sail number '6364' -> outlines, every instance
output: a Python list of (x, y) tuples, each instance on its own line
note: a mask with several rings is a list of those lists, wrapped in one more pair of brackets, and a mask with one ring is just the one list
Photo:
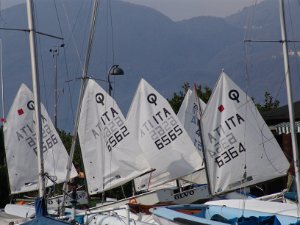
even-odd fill
[(208, 152), (211, 157), (215, 159), (214, 160), (218, 166), (219, 168), (225, 165), (225, 164), (238, 157), (241, 153), (246, 151), (246, 150), (242, 143), (238, 142), (233, 133), (229, 133), (224, 137), (219, 140), (214, 146), (215, 147), (214, 151), (208, 149)]

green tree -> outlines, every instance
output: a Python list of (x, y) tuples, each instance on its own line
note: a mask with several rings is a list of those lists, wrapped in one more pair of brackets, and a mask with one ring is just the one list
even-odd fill
[(271, 110), (274, 109), (278, 108), (279, 104), (280, 104), (279, 100), (275, 100), (273, 96), (272, 97), (270, 93), (266, 91), (264, 95), (265, 96), (264, 103), (262, 106), (260, 103), (256, 103), (256, 105), (257, 109), (261, 112), (266, 112)]
[[(59, 129), (57, 130), (60, 137), (68, 153), (70, 153), (72, 142), (72, 136), (71, 134)], [(79, 143), (77, 137), (77, 142), (76, 142), (74, 155), (73, 159), (73, 163), (81, 166), (80, 167), (82, 170), (83, 168), (81, 156), (81, 151)]]
[[(177, 113), (178, 112), (186, 94), (188, 90), (189, 88), (190, 90), (190, 84), (187, 82), (185, 82), (182, 87), (182, 89), (178, 92), (180, 93), (174, 93), (172, 98), (168, 100), (175, 113)], [(204, 88), (200, 85), (199, 84), (196, 88), (197, 96), (201, 98), (205, 103), (207, 103), (212, 93), (212, 89), (207, 86), (204, 87)]]

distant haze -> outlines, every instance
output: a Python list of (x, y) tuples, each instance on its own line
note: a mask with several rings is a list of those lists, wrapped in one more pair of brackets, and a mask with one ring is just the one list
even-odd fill
[(156, 9), (161, 12), (171, 18), (171, 19), (176, 21), (190, 18), (200, 16), (208, 16), (225, 17), (232, 14), (237, 12), (247, 6), (253, 5), (256, 2), (262, 2), (262, 0), (123, 0), (129, 2), (136, 4), (143, 5)]
[[(237, 12), (247, 6), (253, 5), (256, 2), (260, 2), (264, 0), (122, 0), (124, 1), (136, 4), (147, 6), (159, 11), (175, 21), (177, 21), (199, 16), (208, 16), (225, 17), (232, 14)], [(25, 3), (26, 0), (0, 0), (1, 8), (7, 8), (20, 3)]]

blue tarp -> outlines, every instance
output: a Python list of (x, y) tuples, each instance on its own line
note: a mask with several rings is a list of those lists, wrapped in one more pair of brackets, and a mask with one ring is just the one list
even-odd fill
[(215, 221), (226, 223), (233, 225), (237, 225), (235, 224), (242, 225), (281, 225), (281, 224), (277, 218), (276, 216), (267, 216), (253, 217), (255, 216), (249, 217), (244, 217), (229, 219), (229, 220), (219, 215), (214, 215), (211, 219)]
[(45, 205), (45, 201), (41, 198), (37, 198), (39, 199), (36, 199), (35, 203), (36, 217), (33, 219), (29, 221), (22, 224), (23, 225), (70, 225), (71, 223), (66, 222), (55, 219), (48, 216), (47, 215), (47, 211)]
[(261, 216), (259, 217), (247, 217), (249, 218), (242, 217), (238, 219), (238, 224), (241, 225), (281, 225), (281, 224), (277, 218), (276, 216)]

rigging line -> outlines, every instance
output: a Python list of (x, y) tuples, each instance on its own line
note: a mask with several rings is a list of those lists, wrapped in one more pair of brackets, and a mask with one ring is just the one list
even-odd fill
[[(70, 23), (70, 19), (67, 12), (65, 5), (65, 4), (66, 3), (62, 2), (64, 13), (66, 17), (67, 25), (68, 29), (69, 27), (70, 35), (71, 43), (72, 43), (75, 49), (76, 55), (77, 57), (81, 68), (83, 68), (83, 64), (81, 59), (79, 51), (77, 46), (76, 43), (74, 35), (75, 23), (72, 29), (72, 27)], [(76, 22), (79, 16), (79, 12), (78, 12), (76, 21), (74, 22)], [(80, 8), (82, 8), (81, 6)]]
[[(45, 79), (45, 74), (43, 58), (41, 50), (41, 48), (37, 48), (38, 52), (39, 52), (39, 56), (40, 60), (41, 63), (37, 65), (41, 65), (41, 67), (38, 67), (38, 70), (41, 69), (42, 75), (43, 84), (44, 92), (43, 91), (44, 96), (46, 109), (48, 110), (49, 108), (47, 96), (47, 89)], [(36, 23), (36, 28), (38, 28), (39, 27), (37, 10), (33, 10)], [(36, 39), (40, 47), (41, 45), (42, 47), (41, 40), (40, 36), (37, 36)], [(34, 4), (33, 7), (36, 7)], [(40, 101), (42, 101), (41, 99)]]
[[(69, 159), (67, 167), (67, 172), (66, 179), (64, 180), (68, 181), (70, 178), (71, 166), (73, 157), (74, 157), (75, 146), (78, 139), (79, 117), (81, 111), (83, 98), (84, 93), (86, 88), (88, 75), (87, 77), (87, 75), (91, 50), (93, 39), (95, 33), (96, 21), (97, 16), (99, 7), (99, 0), (95, 0), (93, 6), (93, 13), (90, 26), (91, 24), (89, 35), (89, 39), (88, 46), (86, 54), (86, 58), (82, 77), (79, 97), (77, 110), (76, 114), (76, 118), (74, 124), (74, 128), (72, 140), (71, 151), (70, 149)], [(63, 199), (61, 209), (62, 207), (62, 212), (64, 212), (64, 205), (65, 195), (63, 195)], [(66, 190), (66, 183), (64, 183), (63, 189)]]
[[(82, 1), (78, 11), (75, 17), (76, 18), (74, 23), (72, 27), (70, 21), (66, 8), (65, 3), (65, 2), (62, 1), (62, 7), (66, 18), (67, 24), (67, 26), (70, 32), (70, 36), (69, 39), (74, 47), (81, 69), (83, 69), (83, 63), (81, 59), (80, 55), (74, 36), (75, 25), (76, 25), (79, 19), (80, 12), (83, 10), (85, 3), (84, 5), (84, 1)], [(71, 86), (68, 81), (67, 84), (67, 86), (69, 95), (71, 111), (72, 115), (72, 120), (71, 120), (74, 126), (75, 117), (75, 113), (72, 98), (73, 100), (73, 95), (71, 90)], [(67, 65), (66, 49), (64, 47), (64, 50), (65, 66), (67, 73), (67, 78), (70, 82), (70, 77), (69, 67)], [(86, 27), (88, 26), (83, 26)]]
[(92, 19), (90, 26), (91, 24), (91, 31), (89, 37), (87, 49), (87, 53), (86, 55), (84, 68), (83, 73), (83, 77), (87, 77), (88, 73), (89, 63), (90, 63), (90, 59), (92, 48), (94, 38), (96, 27), (96, 21), (98, 13), (99, 7), (99, 0), (96, 0), (94, 4), (95, 13), (94, 11)]
[(60, 32), (60, 35), (63, 36), (62, 28), (59, 16), (57, 6), (56, 0), (53, 0), (54, 4), (54, 6), (55, 10), (58, 23)]
[[(246, 89), (246, 103), (247, 101), (249, 90), (249, 70), (248, 65), (250, 61), (248, 51), (247, 44), (248, 43), (244, 42), (244, 48), (245, 66), (245, 71)], [(254, 18), (254, 14), (256, 11), (257, 0), (254, 0), (252, 8), (252, 13), (249, 19), (249, 21), (247, 29), (245, 33), (245, 38), (246, 38), (248, 33), (249, 37), (253, 37), (253, 30)], [(247, 152), (245, 152), (244, 163), (244, 176), (246, 179), (247, 175)], [(246, 197), (242, 199), (243, 201), (243, 209), (242, 213), (244, 216), (245, 210), (245, 206), (246, 202), (245, 201)], [(245, 147), (246, 133), (247, 127), (247, 123), (245, 123), (244, 130), (245, 128), (244, 137), (244, 145)], [(250, 104), (246, 104), (246, 115), (249, 107), (247, 107)]]
[(3, 24), (7, 24), (7, 23), (3, 17), (2, 14), (3, 9), (2, 6), (2, 1), (0, 0), (0, 21), (4, 22), (3, 23)]
[[(266, 43), (283, 43), (283, 41), (281, 40), (257, 40), (245, 39), (244, 42), (252, 42), (261, 43), (259, 42)], [(284, 42), (291, 43), (289, 42), (295, 43), (300, 42), (300, 40), (287, 40)]]
[(108, 0), (109, 2), (109, 13), (110, 17), (111, 31), (111, 37), (112, 41), (111, 39), (112, 55), (112, 64), (114, 65), (115, 60), (115, 56), (114, 43), (114, 29), (113, 24), (112, 11), (111, 2), (112, 1)]
[[(289, 16), (291, 28), (292, 37), (294, 40), (295, 35), (293, 23), (292, 17), (292, 13), (290, 3), (290, 1), (288, 1)], [(297, 76), (299, 79), (299, 74), (300, 71), (299, 66), (299, 62), (297, 52), (296, 44), (294, 43), (293, 42), (293, 47), (295, 55), (295, 59), (296, 63), (297, 73), (296, 73), (298, 76)]]
[[(72, 101), (73, 97), (71, 92), (71, 88), (69, 83), (67, 83), (68, 91), (70, 99), (69, 98), (71, 113), (72, 120), (70, 121), (74, 121), (74, 109)], [(69, 68), (68, 67), (66, 54), (66, 50), (67, 49), (63, 48), (63, 52), (64, 64), (66, 72), (67, 80), (70, 80)], [(63, 34), (61, 22), (59, 16), (56, 0), (52, 0), (54, 1), (54, 5), (57, 19), (59, 27), (61, 37)]]
[[(12, 28), (8, 28), (0, 27), (0, 30), (16, 31), (30, 32), (30, 30), (28, 29)], [(61, 37), (59, 37), (55, 35), (48, 34), (43, 32), (37, 31), (34, 32), (37, 34), (38, 34), (49, 37), (62, 40), (64, 39)]]
[[(111, 28), (111, 40), (112, 56), (112, 65), (116, 64), (115, 63), (115, 59), (114, 42), (114, 33), (113, 22), (112, 11), (111, 0), (108, 0), (109, 15)], [(114, 79), (113, 86), (113, 90), (115, 90), (115, 76), (113, 76), (113, 81)], [(112, 96), (114, 99), (115, 95), (115, 91), (112, 92)]]
[[(76, 43), (74, 35), (75, 26), (77, 23), (78, 22), (80, 13), (83, 9), (84, 8), (83, 5), (84, 2), (82, 0), (81, 6), (80, 6), (77, 14), (76, 15), (76, 19), (73, 26), (71, 26), (69, 15), (67, 12), (65, 2), (62, 1), (62, 6), (64, 14), (66, 18), (67, 23), (67, 27), (69, 30), (70, 35), (69, 40), (71, 40), (72, 46), (74, 46), (75, 52), (81, 69), (83, 69), (83, 63), (81, 58), (80, 55), (77, 44)], [(69, 95), (71, 111), (72, 115), (72, 123), (74, 126), (75, 117), (75, 113), (73, 103), (72, 101), (73, 97), (73, 93), (71, 89), (71, 85), (67, 81), (67, 86)], [(67, 61), (66, 53), (66, 49), (64, 48), (65, 67), (67, 72), (67, 79), (70, 80), (71, 80), (69, 74), (70, 74), (69, 69), (66, 63)]]
[[(107, 72), (107, 76), (109, 76), (109, 72), (108, 57), (109, 47), (108, 43), (109, 37), (109, 31), (108, 33), (109, 28), (108, 11), (108, 1), (110, 0), (107, 0), (106, 9), (106, 25), (105, 30), (106, 28), (105, 33), (106, 34), (105, 37), (106, 38), (105, 41), (106, 41), (105, 48), (105, 69)], [(109, 77), (106, 77), (107, 81), (108, 81)], [(110, 90), (110, 87), (109, 88)]]
[(1, 122), (5, 122), (5, 108), (4, 101), (5, 103), (4, 87), (3, 68), (3, 45), (2, 38), (0, 38), (0, 64), (1, 68), (0, 68), (1, 84), (1, 97), (2, 111), (2, 115)]
[[(70, 84), (71, 83), (67, 82), (67, 86), (70, 100), (69, 103), (70, 101), (70, 107), (72, 119), (71, 121), (74, 121), (75, 116), (73, 103), (72, 101), (73, 97), (71, 90)], [(66, 63), (64, 63), (66, 71), (67, 78), (68, 80), (70, 79), (70, 75), (68, 66), (66, 62), (67, 62), (66, 51), (65, 47), (64, 49), (63, 47), (63, 52), (64, 62)]]
[(250, 37), (252, 36), (251, 34), (252, 32), (250, 31), (254, 31), (252, 29), (253, 25), (254, 15), (256, 4), (257, 1), (255, 0), (255, 2), (249, 11), (251, 12), (249, 14), (248, 12), (247, 23), (247, 28), (245, 32), (245, 39), (246, 37)]

